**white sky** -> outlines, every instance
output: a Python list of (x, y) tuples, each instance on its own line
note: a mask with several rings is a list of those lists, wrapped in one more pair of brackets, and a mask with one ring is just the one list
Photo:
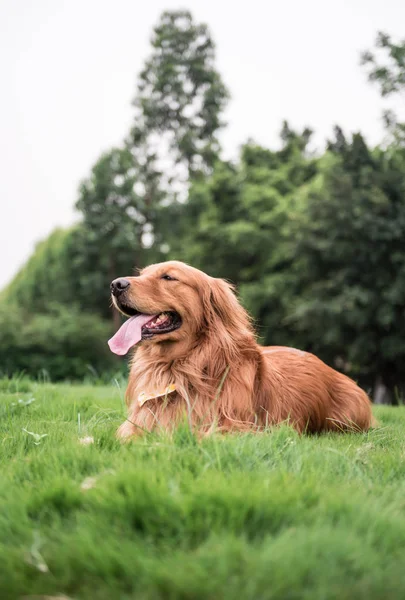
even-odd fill
[(235, 156), (240, 145), (250, 136), (266, 146), (277, 146), (281, 121), (286, 117), (294, 127), (310, 126), (316, 130), (316, 143), (319, 148), (337, 122), (347, 131), (361, 130), (371, 143), (377, 143), (383, 136), (380, 117), (384, 105), (375, 89), (366, 82), (366, 76), (359, 64), (359, 52), (372, 47), (378, 29), (405, 38), (405, 0), (253, 0), (241, 2), (220, 0), (190, 0), (181, 4), (168, 0), (0, 0), (0, 70), (1, 76), (0, 113), (0, 289), (32, 252), (35, 243), (57, 226), (69, 225), (77, 217), (73, 210), (79, 181), (86, 176), (100, 153), (121, 142), (131, 124), (132, 112), (130, 103), (135, 91), (136, 76), (149, 51), (148, 42), (152, 28), (163, 10), (187, 7), (197, 19), (207, 22), (217, 43), (218, 67), (231, 91), (232, 99), (226, 117), (229, 125), (222, 138), (226, 156)]

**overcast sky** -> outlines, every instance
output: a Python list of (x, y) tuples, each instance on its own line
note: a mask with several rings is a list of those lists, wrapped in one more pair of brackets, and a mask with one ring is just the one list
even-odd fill
[(384, 105), (377, 92), (366, 81), (365, 73), (359, 65), (359, 52), (373, 46), (376, 32), (381, 29), (401, 38), (405, 37), (405, 0), (283, 0), (253, 0), (241, 2), (226, 0), (192, 0), (180, 3), (169, 0), (0, 0), (0, 71), (2, 79), (0, 98), (0, 288), (8, 281), (33, 250), (35, 244), (57, 226), (65, 226), (77, 219), (73, 207), (77, 197), (77, 187), (101, 152), (121, 142), (131, 124), (132, 112), (130, 103), (134, 94), (136, 77), (149, 50), (148, 43), (152, 27), (164, 9), (189, 8), (197, 19), (208, 23), (217, 44), (218, 66), (233, 96), (226, 116), (228, 126), (222, 137), (226, 157), (235, 157), (240, 145), (250, 136), (266, 146), (277, 146), (281, 121), (286, 117), (294, 127), (310, 126), (316, 130), (315, 144), (320, 148), (336, 122), (347, 131), (361, 130), (371, 143), (377, 143), (383, 136), (380, 116)]

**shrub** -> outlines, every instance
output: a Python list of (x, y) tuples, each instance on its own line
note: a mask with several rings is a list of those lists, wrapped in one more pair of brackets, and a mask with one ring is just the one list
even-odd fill
[(103, 376), (107, 372), (111, 373), (119, 368), (119, 363), (108, 350), (107, 341), (112, 332), (111, 324), (92, 314), (86, 313), (74, 308), (68, 308), (55, 304), (47, 314), (28, 315), (20, 308), (14, 309), (2, 304), (0, 308), (0, 362), (2, 374), (9, 375), (22, 372), (31, 377), (36, 377), (42, 373), (52, 380), (73, 379), (82, 379), (90, 374)]

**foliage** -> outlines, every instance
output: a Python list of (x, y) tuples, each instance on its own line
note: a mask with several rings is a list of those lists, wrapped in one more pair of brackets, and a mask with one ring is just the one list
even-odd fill
[(251, 142), (243, 147), (239, 165), (218, 162), (212, 176), (206, 180), (196, 182), (190, 190), (188, 202), (183, 209), (181, 217), (184, 229), (178, 236), (178, 241), (173, 240), (172, 253), (214, 275), (227, 278), (238, 285), (244, 302), (260, 324), (260, 333), (265, 343), (281, 343), (292, 344), (292, 332), (284, 322), (291, 298), (290, 272), (295, 260), (292, 238), (297, 216), (303, 210), (302, 201), (303, 190), (317, 173), (317, 160), (307, 156), (306, 150), (310, 137), (308, 129), (301, 134), (290, 130), (285, 123), (282, 132), (283, 145), (280, 151), (271, 151), (260, 147)]
[[(212, 436), (199, 441), (180, 428), (172, 439), (156, 434), (123, 446), (114, 439), (114, 431), (122, 418), (122, 391), (115, 387), (99, 387), (59, 385), (35, 385), (22, 399), (36, 398), (29, 405), (15, 404), (20, 395), (0, 394), (2, 451), (0, 460), (2, 476), (0, 534), (0, 595), (3, 599), (30, 596), (66, 596), (70, 598), (175, 598), (274, 599), (296, 598), (331, 600), (337, 598), (397, 599), (404, 596), (403, 551), (405, 544), (405, 519), (402, 508), (403, 502), (405, 416), (403, 408), (386, 408), (377, 412), (382, 427), (367, 434), (332, 434), (319, 437), (299, 436), (287, 427), (259, 435)], [(80, 441), (93, 439), (95, 444), (83, 445)]]
[[(236, 284), (242, 301), (254, 317), (262, 343), (295, 346), (314, 351), (329, 364), (347, 371), (369, 389), (378, 380), (394, 394), (405, 385), (403, 370), (405, 358), (405, 250), (405, 130), (400, 118), (386, 114), (392, 135), (387, 145), (369, 148), (359, 132), (349, 139), (338, 126), (324, 153), (310, 154), (311, 129), (294, 130), (284, 121), (278, 150), (261, 147), (249, 140), (235, 162), (221, 160), (218, 137), (228, 93), (215, 64), (215, 46), (208, 27), (195, 21), (187, 10), (164, 12), (152, 33), (150, 53), (138, 78), (132, 127), (123, 145), (103, 154), (80, 187), (77, 205), (82, 221), (68, 231), (56, 230), (41, 244), (0, 297), (0, 331), (4, 360), (1, 367), (11, 374), (26, 369), (33, 374), (44, 367), (55, 377), (79, 377), (86, 372), (88, 364), (110, 365), (104, 344), (112, 313), (117, 327), (121, 319), (110, 307), (109, 282), (116, 277), (132, 273), (133, 268), (169, 258), (183, 259), (215, 276), (225, 277)], [(405, 85), (405, 45), (380, 32), (374, 51), (362, 54), (371, 81), (379, 84), (383, 96), (400, 95)], [(57, 321), (70, 341), (64, 349)], [(76, 355), (76, 360), (58, 361), (66, 351)], [(94, 318), (94, 328), (84, 325)]]
[[(228, 93), (220, 76), (215, 67), (215, 46), (208, 28), (205, 24), (195, 23), (189, 11), (164, 11), (153, 33), (151, 41), (152, 51), (139, 76), (137, 94), (133, 102), (136, 109), (135, 122), (131, 134), (131, 145), (137, 164), (144, 155), (159, 157), (159, 150), (153, 151), (151, 147), (159, 147), (166, 140), (168, 154), (164, 158), (184, 168), (187, 174), (212, 166), (218, 154), (219, 148), (216, 134), (223, 125), (221, 115), (228, 97)], [(165, 172), (171, 169), (166, 166)]]
[[(137, 94), (134, 101), (136, 112), (131, 134), (122, 148), (115, 148), (102, 155), (94, 166), (90, 177), (81, 184), (77, 206), (83, 217), (82, 226), (74, 232), (72, 242), (75, 283), (80, 304), (87, 309), (107, 315), (109, 282), (117, 276), (131, 273), (134, 266), (140, 267), (151, 261), (162, 260), (169, 226), (163, 206), (176, 200), (176, 195), (169, 190), (175, 189), (176, 169), (185, 170), (187, 181), (188, 173), (210, 167), (218, 151), (216, 132), (221, 126), (220, 114), (227, 98), (227, 92), (215, 67), (215, 54), (214, 45), (207, 26), (195, 23), (187, 11), (164, 12), (154, 31), (151, 42), (152, 52), (139, 76)], [(166, 156), (159, 149), (167, 141)], [(174, 163), (170, 167), (166, 161), (174, 156)], [(164, 176), (168, 172), (170, 177), (164, 183)], [(116, 327), (118, 322), (114, 311)]]
[(141, 201), (134, 190), (136, 175), (131, 154), (127, 149), (113, 149), (101, 157), (94, 166), (90, 177), (81, 184), (79, 199), (76, 205), (83, 215), (83, 224), (75, 233), (72, 244), (75, 254), (74, 267), (77, 274), (76, 283), (82, 305), (87, 309), (101, 312), (105, 317), (109, 306), (109, 283), (119, 275), (131, 274), (134, 266), (142, 264), (143, 258), (142, 236), (145, 232), (147, 217), (142, 209)]
[(308, 186), (306, 211), (297, 233), (296, 254), (299, 258), (295, 284), (301, 292), (296, 301), (295, 321), (314, 351), (333, 363), (337, 357), (348, 365), (351, 374), (380, 375), (387, 386), (392, 389), (401, 382), (405, 355), (405, 316), (403, 299), (405, 295), (405, 152), (399, 148), (369, 150), (360, 134), (355, 134), (349, 142), (338, 128), (335, 141), (329, 144), (333, 157), (320, 163), (321, 187)]
[(48, 313), (38, 313), (28, 316), (23, 309), (11, 309), (4, 305), (0, 305), (0, 329), (1, 333), (0, 356), (1, 371), (3, 375), (11, 375), (18, 372), (34, 377), (45, 377), (53, 380), (68, 379), (82, 379), (94, 373), (103, 375), (107, 372), (111, 373), (119, 367), (108, 350), (107, 341), (111, 334), (111, 326), (97, 316), (60, 305), (48, 306)]
[[(376, 49), (373, 51), (366, 51), (362, 53), (361, 60), (362, 64), (367, 68), (369, 81), (377, 84), (383, 97), (393, 96), (404, 92), (405, 88), (405, 38), (396, 44), (393, 40), (391, 36), (386, 33), (380, 31), (377, 36), (376, 43)], [(405, 140), (405, 113), (400, 118), (391, 110), (384, 111), (384, 120), (389, 130), (393, 134), (394, 138), (404, 144)]]
[(385, 64), (379, 62), (376, 52), (367, 51), (362, 53), (362, 64), (368, 67), (370, 81), (380, 84), (381, 95), (386, 96), (400, 92), (405, 86), (405, 39), (398, 43), (393, 42), (391, 36), (383, 32), (379, 32), (376, 41), (376, 49), (382, 51), (387, 60)]
[(46, 312), (50, 304), (59, 303), (69, 305), (75, 302), (76, 295), (75, 284), (71, 270), (70, 239), (73, 234), (73, 229), (63, 230), (57, 229), (45, 240), (38, 243), (32, 255), (10, 283), (2, 292), (0, 296), (0, 301), (7, 304), (11, 309), (16, 305), (25, 311), (34, 314), (38, 312)]

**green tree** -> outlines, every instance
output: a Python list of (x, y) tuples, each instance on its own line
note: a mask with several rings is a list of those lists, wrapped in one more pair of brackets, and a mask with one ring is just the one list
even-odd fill
[[(165, 257), (171, 240), (175, 239), (181, 229), (182, 205), (175, 201), (179, 195), (184, 200), (189, 178), (211, 171), (220, 150), (216, 134), (222, 126), (221, 113), (229, 95), (215, 67), (215, 48), (207, 25), (195, 23), (188, 11), (174, 11), (163, 14), (152, 35), (152, 52), (140, 74), (135, 104), (134, 124), (125, 146), (105, 152), (96, 162), (89, 177), (81, 184), (77, 206), (83, 218), (78, 227), (68, 234), (63, 246), (64, 258), (56, 261), (56, 272), (48, 266), (54, 242), (45, 243), (47, 257), (45, 261), (34, 258), (39, 267), (29, 279), (30, 285), (13, 284), (26, 305), (37, 306), (47, 298), (46, 288), (53, 289), (62, 302), (76, 302), (85, 309), (107, 317), (109, 313), (109, 282), (118, 275), (132, 272), (133, 265), (140, 266)], [(114, 319), (119, 318), (114, 310)]]
[(32, 255), (6, 288), (2, 292), (0, 296), (0, 302), (10, 307), (19, 307), (24, 310), (26, 314), (43, 313), (47, 312), (50, 306), (55, 303), (64, 304), (68, 306), (80, 302), (77, 296), (72, 265), (71, 240), (74, 234), (74, 227), (66, 230), (58, 229), (51, 233), (47, 239), (37, 244)]
[(186, 201), (189, 182), (211, 171), (219, 155), (218, 132), (223, 125), (221, 116), (228, 98), (228, 92), (215, 66), (215, 46), (208, 27), (204, 24), (194, 22), (190, 11), (165, 11), (153, 31), (151, 41), (152, 51), (139, 76), (136, 95), (133, 102), (135, 109), (134, 124), (126, 143), (132, 154), (137, 174), (136, 188), (146, 210), (152, 213), (149, 223), (148, 246), (153, 245), (152, 257), (158, 260), (163, 258), (169, 249), (170, 240), (178, 236), (182, 211), (181, 202)]
[(188, 201), (182, 209), (182, 230), (178, 235), (178, 242), (172, 241), (172, 252), (174, 257), (178, 257), (199, 267), (213, 275), (228, 278), (238, 286), (243, 302), (256, 318), (263, 341), (267, 343), (282, 343), (293, 345), (297, 336), (285, 321), (291, 299), (291, 274), (294, 261), (293, 233), (297, 215), (303, 210), (302, 191), (317, 173), (316, 160), (307, 155), (307, 145), (310, 139), (309, 131), (294, 132), (284, 123), (281, 151), (270, 151), (251, 142), (243, 147), (239, 163), (235, 165), (224, 162), (217, 163), (211, 176), (197, 181), (191, 187)]
[(47, 313), (28, 313), (20, 307), (14, 307), (12, 312), (8, 304), (2, 303), (0, 307), (0, 329), (1, 335), (0, 356), (0, 375), (10, 375), (21, 372), (35, 378), (45, 373), (51, 380), (72, 379), (77, 380), (89, 376), (107, 377), (118, 371), (119, 363), (110, 353), (106, 342), (112, 331), (110, 325), (98, 317), (75, 308), (54, 304), (48, 307)]
[[(131, 273), (135, 264), (142, 264), (144, 256), (142, 238), (147, 231), (147, 218), (143, 209), (143, 203), (134, 190), (136, 179), (136, 171), (133, 165), (131, 153), (126, 149), (116, 148), (101, 156), (93, 168), (90, 177), (81, 184), (77, 206), (83, 217), (82, 225), (75, 232), (72, 247), (75, 256), (73, 266), (76, 273), (76, 288), (82, 305), (87, 309), (107, 317), (109, 304), (109, 282), (118, 276)], [(113, 311), (118, 325), (120, 321), (116, 311)]]
[(300, 293), (297, 297), (294, 318), (297, 328), (309, 342), (311, 349), (336, 366), (344, 366), (352, 375), (382, 383), (391, 394), (403, 383), (403, 366), (405, 358), (405, 244), (405, 152), (396, 146), (384, 150), (371, 151), (359, 133), (349, 142), (338, 128), (334, 141), (329, 144), (330, 152), (319, 162), (320, 174), (307, 191), (307, 207), (297, 232), (296, 257), (296, 286)]
[[(368, 66), (368, 75), (370, 81), (379, 84), (382, 96), (388, 96), (402, 91), (405, 86), (405, 39), (398, 43), (393, 42), (391, 36), (383, 32), (379, 32), (376, 41), (376, 46), (377, 52), (366, 51), (362, 53), (361, 60), (363, 65)], [(381, 63), (378, 54), (379, 50), (385, 58), (385, 63)]]
[[(134, 104), (136, 112), (134, 125), (129, 142), (138, 166), (144, 164), (146, 156), (154, 163), (158, 162), (159, 157), (168, 160), (172, 159), (174, 166), (179, 166), (187, 180), (189, 175), (211, 168), (218, 156), (219, 148), (217, 133), (223, 125), (221, 114), (228, 98), (228, 92), (215, 66), (215, 46), (208, 28), (205, 24), (195, 23), (190, 12), (180, 10), (164, 12), (153, 32), (151, 41), (152, 52), (140, 74)], [(167, 152), (166, 156), (159, 153), (159, 145)], [(174, 180), (175, 174), (173, 170), (170, 174)], [(156, 171), (161, 172), (160, 167), (156, 165)], [(173, 183), (169, 176), (167, 184)], [(149, 170), (153, 170), (149, 163)]]
[[(140, 74), (137, 93), (134, 101), (136, 115), (131, 133), (124, 147), (114, 149), (102, 156), (93, 168), (91, 175), (81, 186), (77, 207), (83, 215), (83, 226), (78, 229), (75, 236), (75, 247), (82, 250), (76, 253), (75, 265), (78, 273), (77, 287), (80, 291), (82, 303), (88, 308), (104, 315), (103, 307), (108, 305), (109, 282), (116, 276), (132, 272), (133, 267), (164, 258), (168, 248), (167, 242), (178, 230), (172, 218), (173, 209), (177, 217), (181, 207), (167, 209), (169, 204), (176, 204), (177, 193), (184, 194), (189, 176), (212, 166), (218, 151), (217, 132), (221, 125), (220, 115), (227, 97), (227, 92), (214, 66), (215, 56), (214, 45), (207, 27), (194, 22), (188, 11), (165, 12), (154, 30), (151, 42), (152, 52)], [(173, 165), (167, 162), (173, 156)], [(118, 319), (117, 313), (113, 311), (114, 318)]]
[[(403, 93), (405, 89), (405, 39), (397, 43), (393, 41), (391, 36), (383, 32), (379, 32), (376, 39), (376, 48), (372, 51), (366, 51), (361, 54), (361, 63), (367, 68), (369, 81), (378, 84), (382, 97), (387, 97)], [(384, 111), (384, 119), (387, 127), (402, 144), (405, 140), (405, 113), (400, 118), (391, 110)]]

